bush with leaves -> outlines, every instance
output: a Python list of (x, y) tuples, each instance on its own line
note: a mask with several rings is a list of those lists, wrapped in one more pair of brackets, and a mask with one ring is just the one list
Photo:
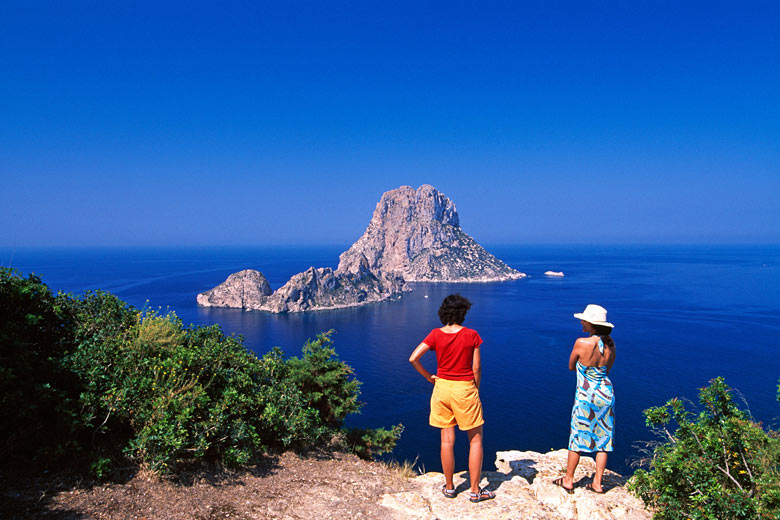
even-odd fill
[(346, 434), (347, 445), (350, 451), (365, 459), (371, 459), (379, 455), (386, 453), (390, 453), (394, 448), (404, 429), (403, 424), (397, 424), (388, 430), (383, 428), (369, 429), (353, 428), (348, 430)]
[(289, 359), (288, 364), (290, 377), (301, 390), (309, 406), (317, 410), (323, 423), (332, 427), (340, 427), (348, 414), (359, 412), (360, 406), (358, 399), (360, 382), (354, 379), (353, 368), (339, 360), (333, 347), (332, 335), (335, 331), (331, 330), (317, 336), (316, 340), (308, 340), (302, 348), (302, 358), (293, 357)]
[[(287, 362), (289, 369), (289, 377), (302, 392), (307, 405), (317, 410), (321, 421), (334, 433), (342, 430), (345, 418), (350, 414), (359, 413), (362, 403), (358, 401), (360, 382), (354, 378), (354, 370), (339, 359), (333, 346), (332, 336), (335, 331), (331, 330), (318, 335), (316, 339), (307, 341), (302, 348), (302, 357), (291, 357)], [(392, 451), (403, 430), (403, 426), (399, 424), (389, 429), (350, 429), (346, 431), (347, 448), (363, 458), (371, 458)]]
[(653, 517), (660, 520), (775, 519), (780, 518), (780, 436), (775, 431), (766, 431), (735, 404), (731, 390), (721, 378), (715, 378), (707, 387), (700, 389), (699, 400), (703, 408), (697, 416), (688, 411), (680, 399), (672, 399), (663, 406), (645, 410), (646, 423), (666, 440), (654, 449), (649, 471), (638, 470), (629, 485), (655, 513)]
[(249, 462), (264, 451), (307, 447), (320, 441), (328, 431), (292, 380), (280, 351), (274, 350), (259, 359), (245, 348), (239, 338), (225, 336), (218, 327), (184, 327), (175, 314), (139, 313), (114, 296), (99, 291), (74, 302), (79, 348), (68, 357), (69, 365), (89, 386), (80, 399), (85, 407), (84, 421), (95, 431), (95, 447), (124, 446), (125, 455), (158, 471), (171, 471), (179, 463), (206, 458), (216, 459), (233, 466)]
[[(353, 369), (338, 359), (329, 331), (306, 343), (300, 358), (286, 359), (278, 347), (259, 358), (245, 348), (240, 337), (225, 336), (218, 326), (184, 326), (176, 315), (139, 311), (111, 294), (102, 291), (90, 292), (79, 298), (61, 294), (56, 296), (34, 275), (26, 279), (11, 270), (0, 270), (0, 345), (0, 411), (4, 417), (0, 431), (1, 465), (44, 461), (51, 467), (68, 458), (90, 460), (96, 474), (106, 476), (114, 462), (125, 456), (158, 472), (173, 472), (181, 463), (209, 459), (233, 466), (248, 463), (265, 452), (288, 449), (304, 450), (319, 446), (346, 435), (343, 424), (346, 415), (359, 412), (359, 382), (354, 379)], [(355, 452), (367, 457), (392, 449), (400, 429), (367, 430), (348, 444)]]
[(78, 450), (79, 423), (78, 418), (81, 381), (62, 364), (63, 357), (74, 347), (72, 320), (62, 304), (62, 298), (53, 295), (37, 276), (31, 274), (26, 279), (12, 269), (0, 268), (0, 418), (0, 466), (29, 466), (46, 465), (52, 461), (74, 458)]

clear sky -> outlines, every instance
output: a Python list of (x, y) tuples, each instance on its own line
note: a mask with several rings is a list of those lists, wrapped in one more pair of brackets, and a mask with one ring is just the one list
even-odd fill
[(252, 1), (240, 2), (2, 1), (0, 10), (0, 246), (349, 244), (362, 233), (382, 192), (404, 185), (433, 184), (457, 204), (463, 229), (481, 243), (780, 243), (780, 1), (522, 2)]

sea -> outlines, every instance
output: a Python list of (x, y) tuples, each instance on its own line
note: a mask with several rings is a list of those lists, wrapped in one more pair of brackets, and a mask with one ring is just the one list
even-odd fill
[[(414, 462), (420, 471), (439, 471), (439, 431), (427, 425), (431, 387), (408, 363), (409, 354), (438, 323), (437, 310), (444, 296), (458, 292), (473, 302), (464, 324), (477, 330), (485, 342), (482, 347), (485, 469), (493, 469), (494, 452), (508, 450), (550, 451), (567, 447), (576, 376), (566, 367), (573, 342), (583, 335), (579, 321), (571, 315), (592, 302), (606, 307), (618, 355), (611, 373), (616, 399), (615, 451), (609, 457), (608, 468), (630, 475), (646, 455), (644, 448), (658, 437), (645, 426), (643, 410), (679, 396), (695, 410), (699, 389), (718, 376), (723, 376), (744, 408), (767, 427), (780, 428), (780, 407), (777, 396), (780, 362), (776, 344), (780, 335), (780, 245), (724, 246), (493, 245), (486, 249), (529, 277), (501, 283), (445, 284), (417, 283), (399, 300), (346, 309), (276, 315), (263, 312), (197, 307), (196, 294), (220, 284), (230, 273), (249, 268), (260, 270), (275, 289), (307, 267), (334, 267), (347, 244), (313, 247), (114, 248), (0, 249), (0, 262), (25, 274), (36, 272), (52, 290), (80, 294), (88, 290), (105, 289), (138, 308), (174, 311), (186, 324), (219, 324), (226, 333), (243, 336), (245, 347), (260, 355), (277, 345), (289, 356), (299, 355), (304, 341), (332, 328), (338, 357), (353, 367), (361, 386), (362, 411), (346, 420), (350, 427), (388, 427), (401, 423), (405, 430), (390, 459)], [(468, 444), (465, 432), (456, 439), (456, 470), (466, 469)], [(422, 359), (430, 371), (436, 368), (432, 352)], [(547, 270), (564, 272), (564, 277), (545, 277)]]

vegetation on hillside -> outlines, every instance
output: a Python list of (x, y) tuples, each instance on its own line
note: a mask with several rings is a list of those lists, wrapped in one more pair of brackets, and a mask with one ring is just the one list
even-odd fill
[(231, 466), (246, 464), (269, 451), (310, 449), (337, 441), (366, 458), (392, 450), (403, 428), (346, 431), (343, 426), (346, 415), (359, 412), (359, 384), (350, 367), (339, 359), (333, 347), (331, 330), (306, 343), (300, 357), (286, 358), (278, 347), (259, 358), (247, 350), (239, 337), (224, 335), (218, 326), (185, 326), (175, 314), (140, 311), (107, 292), (89, 292), (81, 297), (52, 293), (34, 274), (24, 278), (11, 269), (0, 268), (0, 384), (0, 466), (50, 467), (88, 461), (96, 475), (107, 475), (118, 462), (128, 460), (162, 473), (174, 472), (184, 463), (215, 459)]
[(780, 432), (765, 429), (735, 404), (732, 391), (721, 378), (716, 378), (706, 387), (700, 390), (699, 399), (702, 409), (696, 416), (687, 410), (680, 399), (672, 399), (662, 406), (645, 410), (646, 422), (665, 440), (655, 447), (648, 471), (638, 469), (631, 481), (631, 488), (655, 511), (654, 518), (661, 520), (780, 519)]

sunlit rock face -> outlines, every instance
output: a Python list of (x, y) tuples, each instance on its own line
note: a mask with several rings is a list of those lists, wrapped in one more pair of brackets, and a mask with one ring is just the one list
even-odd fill
[(259, 271), (248, 269), (230, 275), (225, 282), (210, 290), (197, 295), (197, 302), (200, 306), (209, 307), (220, 307), (249, 308), (250, 304), (264, 301), (273, 292), (267, 280)]
[(372, 218), (364, 234), (345, 252), (340, 255), (339, 271), (350, 269), (365, 256), (370, 270), (401, 275), (407, 282), (477, 282), (500, 281), (522, 278), (524, 274), (513, 269), (487, 251), (461, 229), (459, 218), (455, 205), (450, 199), (430, 185), (423, 185), (416, 190), (406, 185), (384, 193), (376, 207)]
[(210, 290), (197, 295), (198, 305), (209, 307), (226, 307), (266, 311), (275, 313), (320, 310), (349, 307), (399, 298), (407, 288), (405, 282), (485, 282), (511, 280), (525, 276), (489, 253), (461, 230), (457, 211), (453, 202), (432, 186), (424, 185), (416, 190), (407, 186), (386, 192), (381, 198), (365, 233), (348, 250), (341, 254), (338, 269), (312, 267), (296, 275), (274, 292), (261, 272), (249, 269), (230, 275), (225, 282)]

